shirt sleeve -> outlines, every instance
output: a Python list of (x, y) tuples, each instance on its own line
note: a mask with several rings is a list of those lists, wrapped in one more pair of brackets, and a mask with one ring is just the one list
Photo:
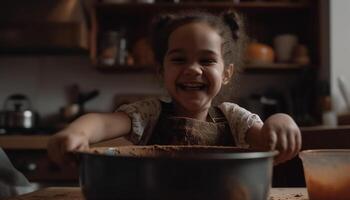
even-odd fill
[(247, 148), (249, 147), (249, 145), (246, 141), (246, 134), (247, 130), (257, 123), (263, 124), (263, 123), (259, 116), (250, 112), (236, 104), (228, 102), (224, 102), (218, 106), (219, 108), (223, 113), (228, 121), (231, 131), (238, 147)]
[(161, 105), (159, 100), (155, 98), (151, 99), (144, 100), (129, 104), (125, 104), (119, 107), (115, 112), (123, 112), (127, 114), (130, 118), (132, 122), (132, 128), (130, 134), (126, 138), (134, 144), (142, 144), (148, 141), (142, 141), (146, 138), (149, 138), (149, 136), (152, 132), (158, 120), (161, 110)]

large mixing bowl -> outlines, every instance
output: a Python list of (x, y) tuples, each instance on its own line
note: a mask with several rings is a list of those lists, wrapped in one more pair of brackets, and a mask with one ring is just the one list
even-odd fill
[(299, 155), (302, 161), (304, 169), (305, 178), (310, 199), (311, 200), (350, 200), (350, 149), (324, 149), (322, 150), (308, 150), (300, 152)]
[(273, 163), (273, 158), (277, 153), (276, 151), (262, 152), (255, 152), (243, 149), (228, 147), (184, 146), (125, 146), (127, 147), (104, 148), (95, 148), (88, 152), (80, 152), (80, 182), (83, 193), (86, 199), (103, 199), (134, 200), (138, 199), (149, 200), (188, 200), (235, 200), (266, 200), (268, 196), (271, 183)]

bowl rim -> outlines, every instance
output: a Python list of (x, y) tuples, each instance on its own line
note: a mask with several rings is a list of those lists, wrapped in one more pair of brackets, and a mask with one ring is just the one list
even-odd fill
[(144, 159), (157, 160), (161, 159), (180, 160), (225, 160), (236, 159), (243, 160), (247, 159), (272, 158), (278, 154), (278, 150), (262, 151), (242, 148), (234, 147), (212, 146), (202, 146), (198, 145), (192, 146), (186, 146), (178, 145), (180, 146), (170, 145), (149, 145), (147, 146), (132, 145), (128, 146), (108, 147), (94, 147), (90, 149), (99, 149), (112, 150), (118, 148), (126, 148), (130, 147), (135, 148), (149, 148), (152, 146), (157, 148), (161, 147), (162, 148), (172, 147), (179, 148), (197, 148), (222, 149), (226, 149), (239, 150), (243, 152), (208, 152), (193, 154), (187, 154), (183, 152), (178, 153), (176, 156), (172, 155), (151, 156), (151, 155), (136, 156), (128, 155), (119, 155), (103, 153), (99, 153), (88, 151), (79, 151), (73, 152), (81, 156), (107, 157), (110, 157), (124, 159)]
[(299, 152), (299, 155), (303, 156), (304, 155), (310, 155), (308, 156), (315, 155), (320, 155), (335, 153), (339, 153), (343, 154), (348, 153), (350, 154), (350, 149), (311, 149), (307, 150), (303, 150)]

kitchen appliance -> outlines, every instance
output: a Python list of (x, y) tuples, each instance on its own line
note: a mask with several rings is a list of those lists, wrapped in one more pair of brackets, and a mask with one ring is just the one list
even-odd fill
[[(93, 99), (99, 95), (99, 91), (97, 90), (92, 90), (92, 91), (85, 93), (79, 93), (81, 92), (77, 91), (77, 94), (73, 96), (76, 96), (71, 103), (66, 106), (62, 108), (61, 107), (60, 114), (62, 119), (66, 122), (70, 122), (74, 120), (85, 112), (84, 108), (84, 104), (88, 101)], [(75, 86), (74, 86), (72, 87), (77, 87)]]
[(8, 97), (5, 101), (4, 106), (4, 111), (1, 115), (2, 127), (12, 129), (29, 129), (33, 128), (37, 126), (39, 121), (39, 116), (37, 112), (32, 109), (31, 101), (30, 100), (26, 95), (20, 94), (13, 94)]
[(194, 200), (198, 199), (205, 200), (213, 199), (228, 200), (235, 199), (246, 200), (250, 199), (259, 200), (266, 200), (268, 196), (271, 181), (273, 162), (273, 157), (278, 153), (275, 151), (252, 151), (245, 149), (230, 147), (186, 146), (159, 146), (128, 146), (109, 148), (94, 148), (87, 152), (78, 152), (80, 163), (80, 182), (83, 193), (86, 199), (90, 200), (95, 199), (146, 199), (159, 200), (163, 199), (172, 200), (184, 199), (182, 200)]

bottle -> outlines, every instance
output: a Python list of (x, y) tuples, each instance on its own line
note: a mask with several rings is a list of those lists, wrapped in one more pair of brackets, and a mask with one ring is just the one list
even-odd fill
[(336, 113), (332, 110), (331, 99), (331, 97), (329, 96), (326, 96), (322, 97), (322, 122), (324, 126), (335, 127), (337, 126), (337, 117)]
[(118, 65), (126, 65), (127, 61), (128, 52), (127, 49), (127, 41), (124, 35), (125, 34), (121, 32), (118, 39), (118, 53), (116, 57), (117, 61), (116, 59)]
[(100, 45), (99, 62), (103, 65), (108, 66), (112, 66), (115, 64), (118, 53), (118, 32), (114, 31), (107, 31), (109, 32), (105, 32), (102, 36)]

